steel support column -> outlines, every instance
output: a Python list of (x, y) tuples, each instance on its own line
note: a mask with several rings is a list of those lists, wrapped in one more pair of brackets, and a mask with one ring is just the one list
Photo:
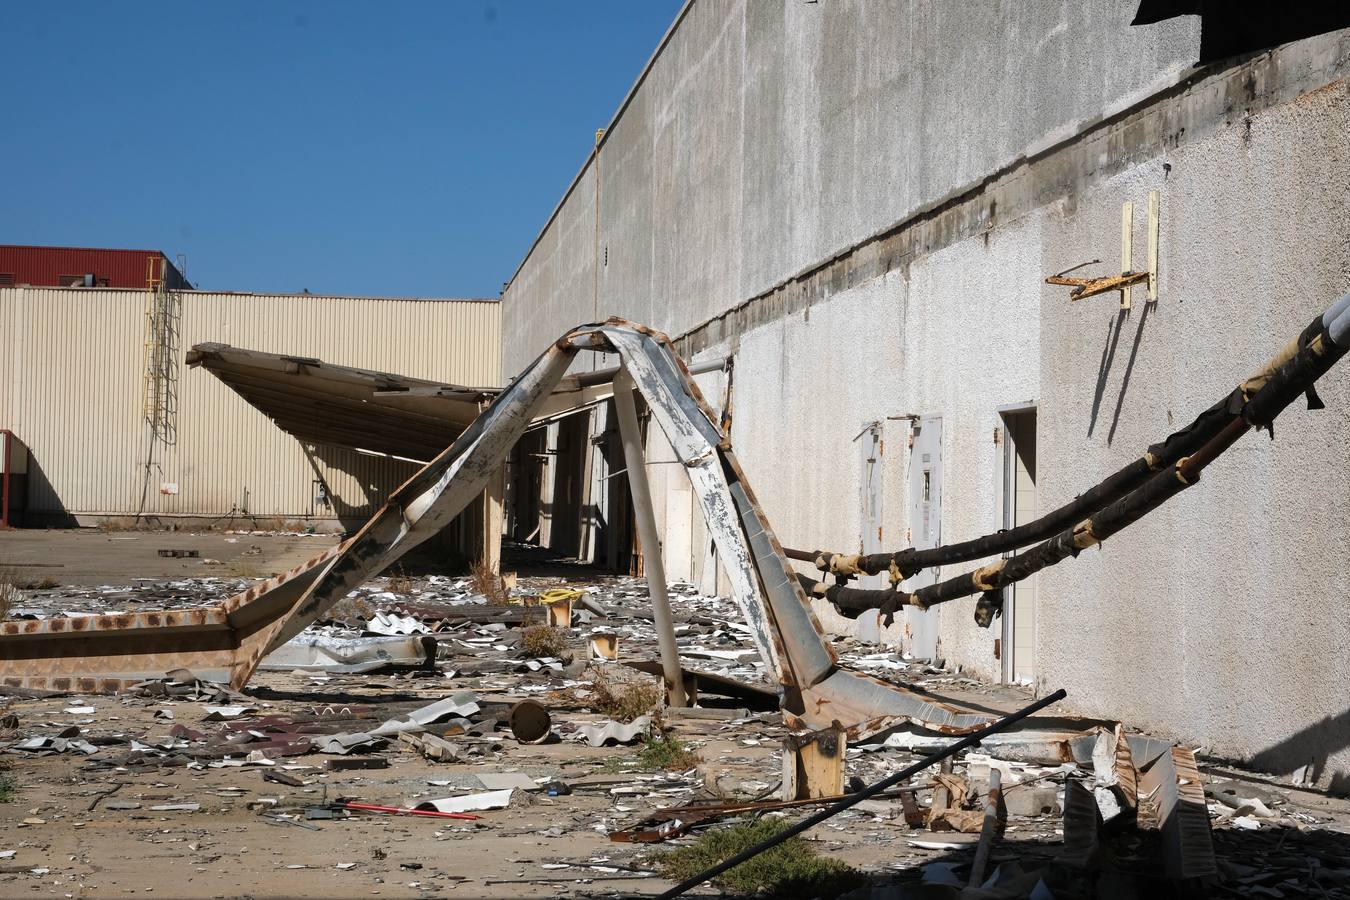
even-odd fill
[(614, 398), (636, 522), (643, 548), (645, 569), (669, 702), (672, 707), (685, 707), (687, 702), (669, 602), (661, 546), (648, 484), (642, 436), (633, 399), (634, 382), (624, 366), (613, 378)]

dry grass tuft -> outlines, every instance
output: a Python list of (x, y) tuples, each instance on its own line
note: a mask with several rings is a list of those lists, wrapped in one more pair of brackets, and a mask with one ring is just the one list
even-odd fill
[(21, 568), (0, 562), (0, 618), (4, 618), (16, 601), (22, 598), (22, 591), (31, 590), (43, 590), (58, 587), (59, 583), (49, 576), (44, 575), (39, 580), (24, 574)]
[(389, 591), (400, 594), (411, 594), (414, 583), (412, 578), (406, 572), (401, 565), (396, 570), (392, 571), (387, 577), (386, 587)]
[(0, 563), (0, 618), (6, 618), (17, 596), (18, 588), (17, 581), (19, 577), (16, 568)]
[(489, 604), (500, 605), (509, 602), (509, 593), (501, 576), (492, 572), (491, 567), (484, 561), (480, 560), (473, 565), (471, 570), (472, 586), (473, 591), (485, 597)]
[(661, 688), (647, 680), (636, 680), (620, 683), (600, 669), (592, 669), (592, 688), (594, 696), (589, 703), (595, 711), (618, 721), (627, 723), (658, 708), (664, 698)]
[(525, 628), (521, 635), (521, 647), (525, 652), (534, 657), (561, 657), (567, 645), (567, 632), (562, 629), (546, 625), (536, 625)]

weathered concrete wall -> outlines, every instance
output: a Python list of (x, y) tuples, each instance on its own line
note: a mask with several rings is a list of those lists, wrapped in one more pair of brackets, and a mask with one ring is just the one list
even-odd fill
[[(565, 310), (624, 314), (676, 334), (686, 355), (725, 351), (735, 356), (733, 440), (751, 483), (785, 546), (855, 550), (861, 540), (859, 431), (883, 420), (885, 544), (901, 548), (910, 525), (906, 414), (943, 417), (943, 541), (972, 538), (1002, 526), (1001, 405), (1038, 402), (1038, 507), (1058, 506), (1194, 416), (1262, 362), (1350, 283), (1350, 30), (1188, 75), (1142, 98), (1139, 91), (1169, 81), (1194, 53), (1194, 31), (1126, 29), (1127, 12), (1093, 4), (1080, 21), (1060, 21), (1036, 3), (985, 24), (955, 21), (960, 5), (855, 18), (852, 5), (693, 5), (602, 147), (598, 288), (553, 277), (530, 254), (505, 299), (508, 371), (577, 320), (546, 320)], [(1069, 709), (1121, 718), (1284, 773), (1312, 759), (1350, 788), (1350, 687), (1346, 686), (1345, 624), (1332, 610), (1350, 591), (1342, 561), (1350, 548), (1350, 368), (1325, 381), (1326, 411), (1291, 410), (1277, 424), (1277, 442), (1251, 435), (1212, 468), (1199, 485), (1106, 546), (1039, 576), (1036, 666), (1040, 686), (1069, 688)], [(1148, 191), (1161, 194), (1161, 300), (1120, 316), (1114, 294), (1070, 304), (1067, 289), (1043, 285), (1044, 276), (1092, 258), (1118, 260), (1121, 202), (1135, 202), (1135, 259), (1143, 266)], [(993, 631), (974, 625), (971, 599), (940, 609), (941, 657), (970, 671), (997, 678)], [(670, 569), (710, 589), (705, 531), (673, 491), (664, 508)], [(539, 245), (571, 215), (576, 190)]]
[[(1222, 754), (1259, 755), (1264, 768), (1284, 772), (1315, 759), (1337, 772), (1350, 772), (1350, 683), (1346, 679), (1350, 627), (1339, 611), (1350, 591), (1350, 466), (1350, 368), (1343, 363), (1318, 386), (1328, 409), (1311, 413), (1298, 401), (1275, 424), (1275, 440), (1251, 434), (1207, 470), (1201, 482), (1124, 534), (1042, 575), (1038, 661), (1044, 685), (1069, 685), (1077, 708), (1159, 725)], [(1041, 502), (1045, 509), (1069, 500), (1095, 477), (1124, 462), (1225, 394), (1350, 286), (1350, 83), (1342, 80), (1161, 154), (1047, 211), (1042, 227), (1043, 269), (1095, 253), (1117, 230), (1120, 203), (1156, 188), (1162, 197), (1160, 302), (1121, 318), (1108, 298), (1072, 305), (1046, 292), (1041, 331)]]
[[(960, 541), (1001, 527), (1000, 451), (991, 443), (1000, 404), (1039, 400), (1039, 492), (1043, 511), (1062, 504), (1222, 397), (1350, 285), (1350, 82), (1340, 81), (1216, 130), (1003, 226), (914, 262), (906, 279), (893, 272), (742, 335), (736, 357), (739, 404), (733, 439), (750, 478), (785, 545), (854, 550), (859, 541), (857, 433), (868, 420), (912, 413), (944, 416), (943, 538)], [(1335, 562), (1350, 555), (1350, 370), (1341, 367), (1319, 388), (1329, 408), (1309, 413), (1298, 404), (1276, 423), (1276, 441), (1251, 435), (1207, 471), (1201, 483), (1121, 536), (1041, 576), (1036, 666), (1041, 687), (1069, 687), (1071, 709), (1118, 717), (1284, 773), (1314, 760), (1333, 781), (1350, 770), (1344, 649), (1350, 629), (1333, 608), (1350, 593), (1350, 576)], [(1118, 254), (1121, 203), (1136, 202), (1135, 258), (1144, 259), (1146, 196), (1161, 192), (1160, 300), (1150, 307), (1136, 289), (1134, 310), (1123, 315), (1113, 294), (1075, 303), (1040, 279), (1077, 261)], [(997, 678), (992, 632), (975, 627), (969, 600), (942, 607), (941, 652), (951, 663)], [(908, 526), (907, 422), (886, 422), (885, 523), (897, 539)]]
[[(900, 415), (940, 415), (943, 420), (943, 470), (942, 536), (950, 541), (985, 533), (1001, 527), (1001, 448), (993, 443), (999, 407), (1038, 397), (1039, 307), (1036, 218), (1031, 216), (1017, 233), (962, 243), (914, 263), (907, 278), (897, 271), (838, 294), (824, 303), (743, 336), (736, 359), (739, 404), (732, 440), (781, 541), (792, 548), (858, 550), (861, 539), (860, 481), (863, 466), (855, 438), (868, 422), (883, 421), (883, 503), (886, 547), (907, 546), (911, 423)], [(971, 620), (968, 603), (942, 611), (941, 654), (993, 678), (999, 675), (988, 633), (964, 625)]]
[[(1350, 285), (1350, 84), (1343, 77), (1320, 89), (1198, 132), (1198, 136), (1001, 226), (913, 262), (906, 280), (895, 272), (839, 292), (818, 304), (740, 335), (737, 365), (740, 406), (733, 438), (750, 478), (785, 544), (809, 549), (858, 547), (858, 451), (848, 443), (865, 421), (890, 415), (941, 414), (944, 418), (943, 539), (963, 540), (1001, 527), (1001, 474), (992, 436), (999, 406), (1033, 398), (1039, 402), (1039, 501), (1043, 511), (1062, 504), (1227, 393)], [(1350, 628), (1330, 609), (1350, 592), (1350, 577), (1334, 562), (1350, 553), (1350, 369), (1341, 368), (1320, 387), (1329, 409), (1310, 414), (1299, 403), (1276, 424), (1277, 441), (1251, 435), (1208, 471), (1201, 483), (1123, 535), (1041, 576), (1036, 667), (1040, 686), (1070, 688), (1070, 709), (1130, 721), (1284, 773), (1313, 760), (1331, 781), (1350, 771), (1344, 648)], [(1040, 279), (1081, 260), (1118, 255), (1121, 203), (1136, 203), (1135, 259), (1144, 260), (1147, 195), (1160, 192), (1160, 300), (1150, 307), (1138, 287), (1132, 312), (1121, 314), (1114, 294), (1075, 303)], [(967, 600), (942, 607), (941, 652), (951, 663), (997, 678), (992, 632), (975, 627)], [(885, 527), (895, 536), (907, 529), (907, 477), (903, 422), (886, 422)]]
[(1128, 28), (1132, 8), (1113, 2), (972, 4), (887, 2), (767, 3), (695, 0), (598, 150), (600, 189), (597, 196), (593, 156), (504, 293), (504, 377), (516, 374), (546, 344), (580, 321), (617, 314), (678, 334), (871, 236), (1170, 82), (1195, 59), (1199, 28), (1191, 17), (1144, 28)]

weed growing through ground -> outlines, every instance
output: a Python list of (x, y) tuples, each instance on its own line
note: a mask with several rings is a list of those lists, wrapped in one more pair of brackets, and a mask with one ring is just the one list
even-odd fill
[(643, 746), (636, 755), (639, 768), (650, 771), (685, 771), (698, 765), (703, 759), (688, 746), (654, 725), (645, 739)]
[(471, 569), (472, 588), (474, 592), (484, 596), (490, 604), (500, 605), (509, 602), (509, 594), (500, 575), (493, 572), (491, 567), (485, 561), (481, 560), (473, 565)]
[(399, 567), (388, 575), (386, 586), (389, 591), (400, 594), (411, 594), (413, 587), (413, 580), (400, 565)]
[(537, 625), (526, 628), (521, 634), (521, 648), (532, 657), (551, 657), (556, 658), (562, 656), (567, 644), (567, 632), (563, 629), (545, 625)]
[(13, 776), (6, 771), (0, 771), (0, 804), (11, 802), (16, 799), (18, 791), (17, 787), (17, 783)]
[(654, 684), (645, 680), (637, 680), (620, 683), (615, 681), (601, 669), (592, 669), (592, 689), (594, 696), (589, 703), (595, 711), (623, 723), (628, 723), (654, 710), (663, 700), (662, 691)]
[[(831, 898), (861, 885), (864, 879), (859, 872), (842, 862), (822, 857), (802, 838), (794, 837), (721, 874), (714, 882), (736, 893), (766, 892), (772, 896)], [(781, 820), (762, 819), (752, 823), (708, 830), (692, 844), (652, 858), (651, 862), (673, 881), (680, 881), (698, 874), (779, 833), (789, 826)]]

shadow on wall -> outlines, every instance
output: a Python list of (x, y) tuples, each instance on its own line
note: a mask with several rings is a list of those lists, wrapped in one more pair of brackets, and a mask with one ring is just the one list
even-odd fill
[[(322, 482), (332, 512), (348, 532), (353, 532), (365, 524), (393, 491), (419, 469), (420, 465), (393, 460), (383, 461), (377, 468), (375, 458), (368, 457), (351, 450), (323, 445), (301, 444), (314, 469), (316, 479)], [(336, 493), (324, 470), (343, 472), (361, 485), (364, 496), (359, 498), (346, 497)], [(315, 498), (312, 514), (323, 515), (327, 513)], [(389, 467), (389, 474), (382, 478), (376, 469)]]
[[(1120, 337), (1130, 317), (1130, 310), (1120, 309), (1114, 321), (1108, 322), (1108, 330), (1101, 357), (1087, 433), (1088, 438), (1093, 435), (1098, 421), (1109, 375), (1114, 362)], [(1146, 321), (1157, 301), (1142, 304), (1138, 324), (1136, 328), (1130, 353), (1117, 398), (1107, 439), (1108, 447), (1113, 441), (1136, 361)]]
[(1316, 779), (1320, 784), (1329, 774), (1328, 791), (1341, 795), (1350, 795), (1350, 772), (1338, 771), (1328, 773), (1325, 768), (1330, 757), (1350, 747), (1350, 709), (1334, 716), (1328, 716), (1304, 728), (1276, 744), (1257, 753), (1250, 761), (1251, 766), (1259, 771), (1280, 775), (1288, 775), (1303, 766), (1312, 764), (1309, 780)]
[[(30, 454), (28, 460), (25, 490), (27, 496), (21, 501), (24, 510), (17, 524), (21, 527), (71, 528), (80, 527), (78, 521), (67, 509), (47, 477), (38, 459)], [(46, 497), (55, 502), (53, 507), (47, 508), (33, 507), (34, 497)]]

